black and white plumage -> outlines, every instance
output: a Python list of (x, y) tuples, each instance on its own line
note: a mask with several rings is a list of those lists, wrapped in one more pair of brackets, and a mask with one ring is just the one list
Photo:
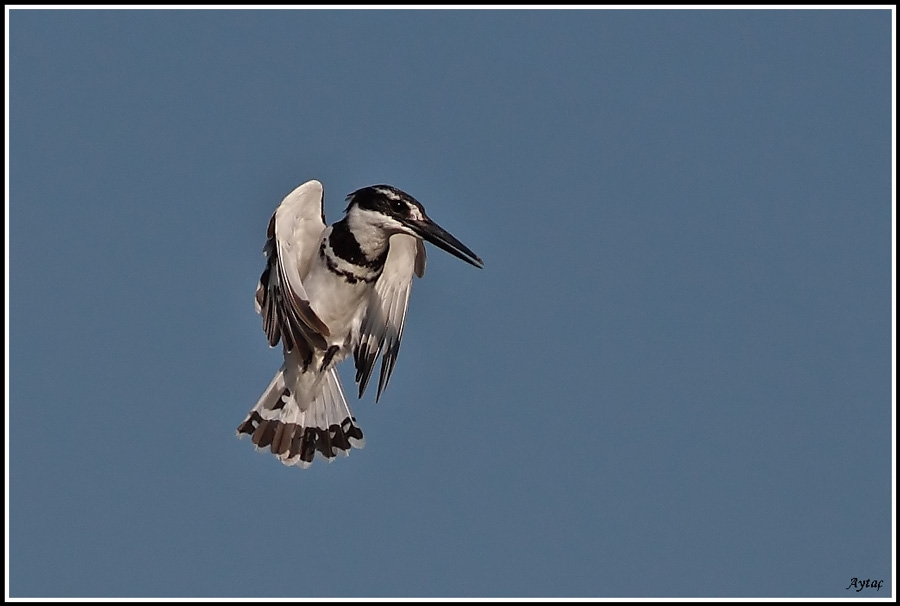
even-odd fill
[(364, 445), (363, 435), (351, 413), (334, 366), (352, 354), (356, 364), (356, 380), (362, 397), (380, 355), (381, 361), (376, 401), (388, 384), (397, 356), (404, 326), (413, 275), (423, 277), (426, 260), (423, 238), (478, 268), (484, 264), (477, 255), (427, 217), (419, 201), (391, 185), (365, 187), (350, 194), (344, 218), (326, 228), (323, 209), (323, 186), (313, 179), (296, 188), (284, 198), (269, 222), (265, 249), (267, 263), (256, 291), (256, 308), (271, 347), (282, 342), (284, 363), (236, 432), (249, 435), (256, 448), (268, 447), (284, 464), (309, 467), (317, 451), (328, 460)]

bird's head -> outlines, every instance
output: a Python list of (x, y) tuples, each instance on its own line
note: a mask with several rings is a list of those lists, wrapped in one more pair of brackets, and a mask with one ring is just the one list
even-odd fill
[(460, 259), (479, 268), (483, 267), (483, 261), (466, 246), (428, 217), (422, 205), (412, 196), (392, 186), (386, 185), (375, 185), (360, 189), (348, 195), (347, 199), (349, 203), (345, 213), (356, 221), (381, 230), (389, 234), (403, 233), (425, 240), (446, 251)]

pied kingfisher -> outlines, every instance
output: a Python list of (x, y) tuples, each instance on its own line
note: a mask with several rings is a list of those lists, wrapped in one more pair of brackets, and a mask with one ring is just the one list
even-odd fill
[(481, 269), (483, 261), (458, 240), (431, 220), (418, 200), (393, 186), (379, 185), (362, 188), (350, 194), (344, 218), (326, 228), (323, 207), (323, 185), (312, 179), (286, 195), (269, 222), (264, 252), (268, 260), (256, 290), (255, 304), (271, 347), (283, 342), (284, 363), (236, 432), (249, 435), (257, 449), (268, 447), (284, 464), (309, 467), (317, 450), (328, 460), (364, 445), (363, 435), (348, 407), (335, 365), (353, 353), (361, 399), (379, 354), (382, 358), (376, 402), (389, 381), (397, 356), (406, 315), (413, 273), (422, 278), (426, 261), (423, 239)]

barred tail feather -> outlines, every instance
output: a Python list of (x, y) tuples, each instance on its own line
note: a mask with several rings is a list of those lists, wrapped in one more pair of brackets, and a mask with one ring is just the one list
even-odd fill
[(272, 380), (256, 404), (237, 430), (238, 436), (249, 435), (257, 450), (267, 447), (286, 465), (296, 465), (302, 468), (309, 467), (317, 451), (330, 462), (339, 454), (346, 456), (351, 448), (361, 448), (365, 445), (363, 435), (350, 411), (335, 368), (330, 368), (316, 384), (316, 396), (305, 410), (286, 383), (283, 366)]

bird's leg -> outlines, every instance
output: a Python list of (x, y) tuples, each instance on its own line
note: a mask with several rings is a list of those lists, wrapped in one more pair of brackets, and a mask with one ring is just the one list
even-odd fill
[(328, 348), (325, 354), (319, 371), (323, 373), (340, 349), (339, 345), (333, 345)]

